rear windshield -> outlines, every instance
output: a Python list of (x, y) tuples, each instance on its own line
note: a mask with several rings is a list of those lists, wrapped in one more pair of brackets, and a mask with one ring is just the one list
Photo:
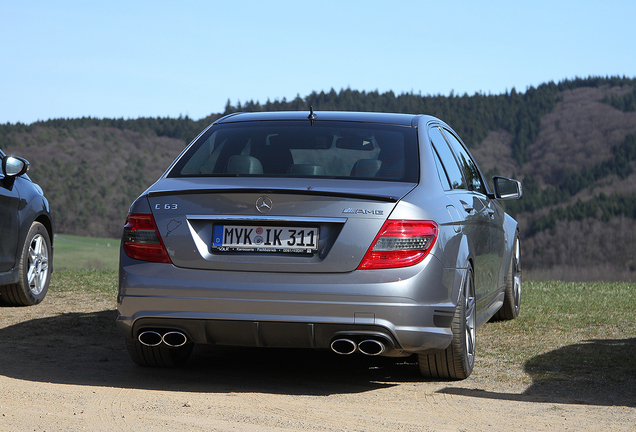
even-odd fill
[(314, 122), (313, 127), (309, 121), (263, 121), (259, 122), (241, 122), (217, 125), (212, 127), (188, 148), (169, 173), (167, 177), (217, 177), (240, 176), (271, 177), (320, 177), (417, 182), (418, 172), (417, 134), (415, 128), (403, 126), (346, 122)]

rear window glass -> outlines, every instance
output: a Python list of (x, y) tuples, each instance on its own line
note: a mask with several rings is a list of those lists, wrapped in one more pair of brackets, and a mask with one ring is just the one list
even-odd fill
[(389, 125), (346, 122), (314, 122), (313, 127), (309, 121), (297, 122), (262, 121), (258, 122), (240, 122), (213, 126), (188, 148), (169, 173), (167, 177), (245, 176), (304, 177), (308, 176), (416, 182), (418, 177), (417, 133), (415, 128)]

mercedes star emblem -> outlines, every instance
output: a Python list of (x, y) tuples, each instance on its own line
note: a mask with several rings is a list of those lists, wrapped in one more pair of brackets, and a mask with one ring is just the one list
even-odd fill
[(272, 200), (269, 197), (265, 196), (260, 196), (256, 201), (256, 207), (257, 211), (261, 213), (265, 213), (269, 212), (272, 208), (273, 204)]

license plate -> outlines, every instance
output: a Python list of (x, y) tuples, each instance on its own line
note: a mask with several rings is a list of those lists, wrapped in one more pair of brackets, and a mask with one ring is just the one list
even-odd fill
[(215, 225), (212, 242), (213, 249), (222, 252), (252, 252), (275, 253), (314, 253), (318, 248), (318, 238), (319, 232), (318, 228), (266, 226), (253, 226)]

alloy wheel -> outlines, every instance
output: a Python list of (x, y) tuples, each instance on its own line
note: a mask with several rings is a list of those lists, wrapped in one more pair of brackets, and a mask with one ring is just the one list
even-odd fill
[(28, 257), (27, 278), (29, 289), (33, 295), (38, 295), (45, 289), (49, 268), (49, 255), (47, 245), (43, 236), (39, 234), (36, 234), (31, 241), (29, 246)]

